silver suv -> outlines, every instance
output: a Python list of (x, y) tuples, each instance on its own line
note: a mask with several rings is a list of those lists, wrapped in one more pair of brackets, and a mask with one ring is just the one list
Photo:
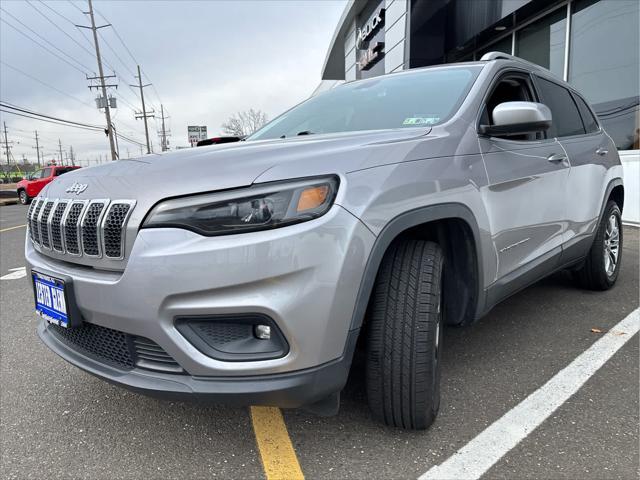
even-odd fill
[(51, 183), (30, 206), (26, 255), (38, 313), (43, 317), (37, 331), (46, 345), (67, 361), (107, 381), (145, 393), (173, 397), (197, 397), (216, 402), (303, 407), (325, 414), (336, 412), (357, 345), (365, 350), (368, 401), (374, 417), (388, 424), (409, 429), (427, 428), (437, 415), (443, 325), (467, 325), (479, 319), (502, 300), (556, 270), (571, 269), (582, 286), (602, 291), (614, 286), (620, 267), (622, 244), (621, 213), (624, 195), (621, 166), (614, 144), (581, 94), (542, 68), (500, 53), (489, 53), (480, 61), (413, 70), (349, 83), (312, 98), (291, 109), (242, 142), (180, 151), (73, 171)]

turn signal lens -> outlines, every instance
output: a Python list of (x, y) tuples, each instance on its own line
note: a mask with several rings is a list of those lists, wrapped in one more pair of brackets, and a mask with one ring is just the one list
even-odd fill
[(301, 212), (319, 207), (324, 203), (329, 193), (329, 186), (325, 185), (308, 188), (301, 192), (297, 206), (297, 212)]

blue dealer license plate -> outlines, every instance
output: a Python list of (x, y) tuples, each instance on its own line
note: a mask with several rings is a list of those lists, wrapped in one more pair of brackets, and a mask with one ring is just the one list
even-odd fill
[(37, 272), (32, 272), (32, 278), (34, 283), (35, 303), (37, 313), (49, 322), (65, 327), (69, 327), (69, 319), (68, 315), (64, 281), (56, 278), (41, 274)]

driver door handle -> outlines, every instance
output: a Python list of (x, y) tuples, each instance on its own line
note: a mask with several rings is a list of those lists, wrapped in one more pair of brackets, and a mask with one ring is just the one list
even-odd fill
[(605, 148), (601, 147), (596, 150), (596, 154), (600, 156), (605, 156), (608, 154), (608, 150)]
[(553, 154), (548, 157), (547, 158), (548, 161), (554, 163), (561, 163), (566, 161), (568, 157), (564, 154)]

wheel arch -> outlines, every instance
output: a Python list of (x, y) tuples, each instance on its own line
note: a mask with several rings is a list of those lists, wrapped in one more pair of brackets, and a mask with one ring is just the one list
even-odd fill
[(614, 184), (610, 190), (608, 197), (607, 195), (608, 200), (614, 200), (620, 209), (621, 213), (623, 211), (624, 201), (624, 187), (621, 180)]
[(447, 275), (445, 269), (445, 290), (455, 291), (458, 295), (445, 297), (446, 306), (451, 317), (457, 319), (451, 323), (462, 325), (470, 323), (483, 311), (484, 293), (482, 285), (483, 268), (479, 229), (472, 211), (465, 205), (458, 203), (447, 203), (418, 208), (404, 213), (389, 222), (378, 235), (368, 259), (356, 298), (356, 302), (349, 329), (358, 329), (363, 325), (367, 309), (379, 268), (385, 254), (394, 241), (403, 238), (421, 238), (435, 241), (444, 249), (446, 264), (453, 265), (454, 275)]

